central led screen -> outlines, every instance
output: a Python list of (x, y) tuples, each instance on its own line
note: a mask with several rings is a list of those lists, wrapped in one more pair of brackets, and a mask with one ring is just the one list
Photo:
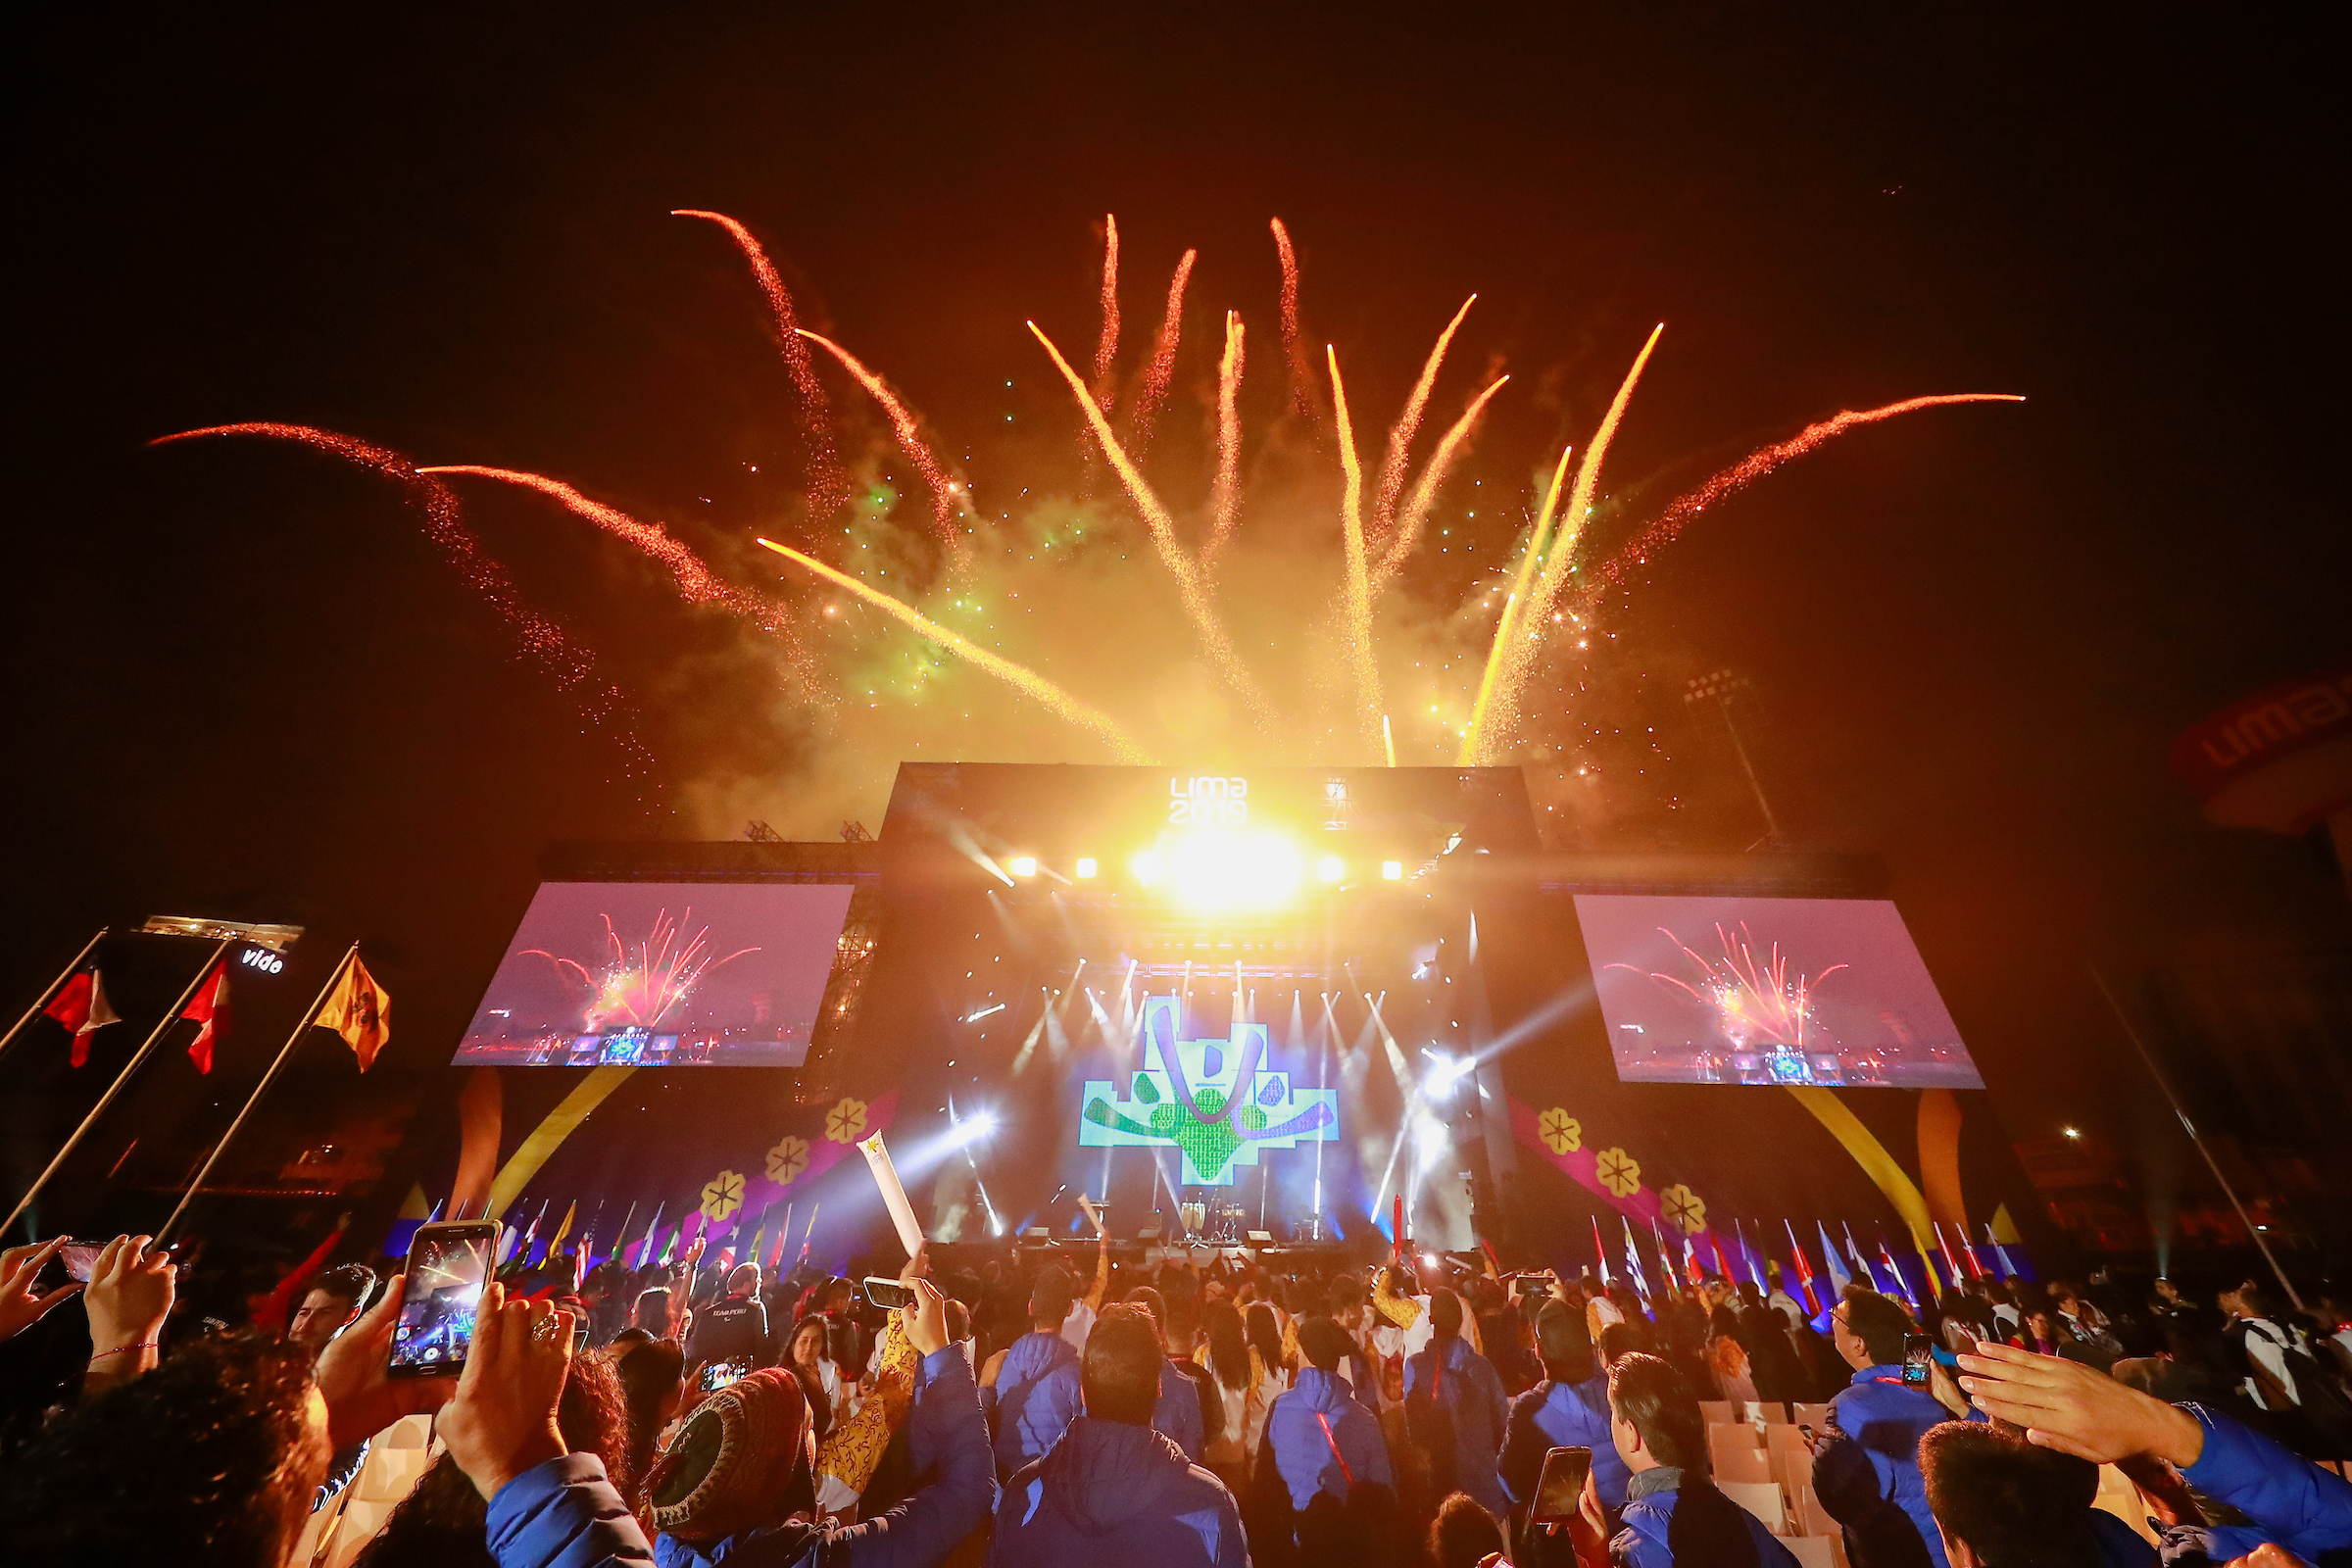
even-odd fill
[(1896, 908), (1889, 901), (1579, 894), (1574, 900), (1619, 1078), (1631, 1081), (1980, 1089), (1984, 1084)]
[(847, 885), (689, 883), (542, 883), (516, 930), (454, 1059), (459, 1064), (681, 1067), (719, 1065), (797, 1066), (804, 1061), (854, 890)]

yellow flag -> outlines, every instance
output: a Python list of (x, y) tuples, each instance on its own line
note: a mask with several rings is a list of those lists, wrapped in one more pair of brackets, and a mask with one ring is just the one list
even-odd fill
[(355, 954), (315, 1019), (316, 1025), (338, 1033), (355, 1052), (361, 1071), (366, 1072), (389, 1037), (389, 996)]

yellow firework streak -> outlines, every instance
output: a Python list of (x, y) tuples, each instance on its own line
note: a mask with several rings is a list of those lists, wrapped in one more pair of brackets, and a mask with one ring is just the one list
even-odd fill
[(1195, 566), (1176, 536), (1174, 521), (1118, 441), (1108, 421), (1067, 361), (1033, 320), (1027, 323), (1076, 395), (1103, 450), (1149, 526), (1163, 562), (1174, 576), (1182, 603), (1203, 644), (1226, 680), (1249, 704), (1261, 724), (1270, 729), (1278, 722), (1276, 714), (1231, 644)]
[(1374, 527), (1385, 542), (1394, 524), (1398, 499), (1402, 491), (1409, 446), (1417, 430), (1450, 342), (1478, 297), (1473, 293), (1454, 315), (1437, 340), (1412, 390), (1397, 423), (1393, 427), (1375, 494)]
[(1457, 766), (1474, 764), (1483, 724), (1516, 621), (1516, 611), (1528, 594), (1559, 500), (1573, 447), (1563, 449), (1538, 517), (1528, 539), (1495, 628), (1467, 725), (1457, 755)]
[(824, 564), (784, 545), (760, 538), (757, 542), (896, 616), (922, 636), (1013, 686), (1060, 717), (1102, 738), (1128, 762), (1149, 762), (1154, 759), (1113, 719), (1024, 665), (976, 645), (899, 601)]
[(1353, 440), (1346, 394), (1336, 358), (1336, 349), (1327, 345), (1327, 360), (1332, 383), (1340, 453), (1345, 477), (1342, 515), (1345, 550), (1345, 594), (1351, 662), (1355, 667), (1359, 705), (1366, 719), (1382, 711), (1380, 680), (1374, 650), (1362, 514), (1363, 475)]
[(1396, 573), (1412, 550), (1441, 486), (1485, 405), (1511, 377), (1502, 375), (1481, 392), (1445, 435), (1410, 493), (1388, 539), (1387, 548), (1371, 579), (1371, 592), (1376, 596)]

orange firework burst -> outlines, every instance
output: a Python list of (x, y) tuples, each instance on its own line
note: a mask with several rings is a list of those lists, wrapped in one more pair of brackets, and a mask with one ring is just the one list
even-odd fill
[(1115, 393), (1112, 377), (1120, 332), (1120, 316), (1117, 292), (1119, 245), (1115, 215), (1106, 214), (1104, 250), (1101, 300), (1102, 324), (1094, 367), (1097, 406), (1106, 415), (1112, 410)]
[(598, 1032), (614, 1022), (645, 1028), (655, 1027), (687, 998), (695, 984), (706, 974), (760, 948), (750, 947), (714, 958), (707, 949), (708, 926), (681, 942), (681, 925), (693, 915), (689, 906), (680, 922), (671, 922), (664, 909), (659, 912), (649, 936), (631, 953), (619, 937), (609, 915), (603, 916), (611, 956), (602, 969), (593, 973), (584, 963), (541, 949), (521, 950), (523, 955), (546, 957), (560, 975), (575, 981), (587, 994), (582, 1015), (585, 1032)]
[(1134, 451), (1139, 461), (1149, 444), (1155, 421), (1166, 400), (1173, 375), (1180, 335), (1184, 293), (1198, 256), (1197, 250), (1187, 249), (1176, 268), (1169, 288), (1163, 321), (1154, 343), (1154, 350), (1144, 376), (1134, 412)]
[(1291, 370), (1294, 412), (1304, 415), (1312, 412), (1313, 369), (1299, 331), (1299, 271), (1292, 241), (1284, 222), (1278, 217), (1269, 220), (1282, 273), (1280, 316), (1282, 336)]
[(1650, 553), (1672, 541), (1684, 527), (1716, 502), (1724, 500), (1786, 462), (1808, 453), (1845, 430), (1927, 408), (1981, 402), (2024, 402), (2024, 397), (2012, 394), (1972, 393), (1921, 396), (1864, 411), (1846, 411), (1810, 425), (1788, 440), (1766, 446), (1711, 476), (1702, 485), (1671, 502), (1659, 516), (1594, 569), (1594, 578), (1612, 585), (1619, 583), (1631, 567), (1644, 563)]
[(891, 420), (902, 451), (922, 475), (932, 494), (935, 525), (943, 541), (959, 560), (968, 552), (963, 532), (955, 517), (958, 486), (950, 479), (928, 445), (922, 440), (916, 416), (886, 383), (841, 345), (818, 334), (802, 329), (798, 333), (830, 351), (883, 408)]
[(459, 573), (514, 631), (520, 650), (575, 700), (583, 719), (609, 734), (625, 755), (624, 771), (641, 781), (652, 773), (652, 757), (633, 731), (620, 691), (597, 678), (594, 659), (553, 620), (524, 605), (503, 568), (481, 551), (454, 492), (402, 454), (338, 432), (293, 423), (254, 421), (194, 429), (155, 438), (150, 447), (208, 437), (249, 435), (294, 442), (373, 470), (398, 482), (424, 517), (427, 534)]
[(1396, 520), (1397, 503), (1403, 488), (1409, 448), (1420, 423), (1449, 344), (1477, 298), (1473, 293), (1454, 315), (1437, 340), (1391, 434), (1380, 473), (1372, 522), (1373, 539), (1383, 546), (1390, 540)]
[(705, 210), (673, 210), (671, 215), (711, 221), (724, 229), (744, 254), (770, 308), (787, 369), (802, 400), (802, 425), (808, 461), (808, 496), (812, 512), (821, 518), (833, 514), (847, 499), (848, 485), (834, 453), (828, 401), (806, 347), (800, 340), (797, 315), (791, 296), (761, 245), (744, 224), (728, 215)]

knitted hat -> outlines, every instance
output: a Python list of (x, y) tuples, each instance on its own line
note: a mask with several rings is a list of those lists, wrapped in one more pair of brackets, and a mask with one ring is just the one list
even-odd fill
[(792, 1372), (771, 1368), (755, 1372), (712, 1394), (694, 1410), (657, 1460), (648, 1479), (647, 1494), (655, 1528), (688, 1542), (710, 1543), (770, 1523), (787, 1482), (804, 1458), (809, 1414), (807, 1398)]

